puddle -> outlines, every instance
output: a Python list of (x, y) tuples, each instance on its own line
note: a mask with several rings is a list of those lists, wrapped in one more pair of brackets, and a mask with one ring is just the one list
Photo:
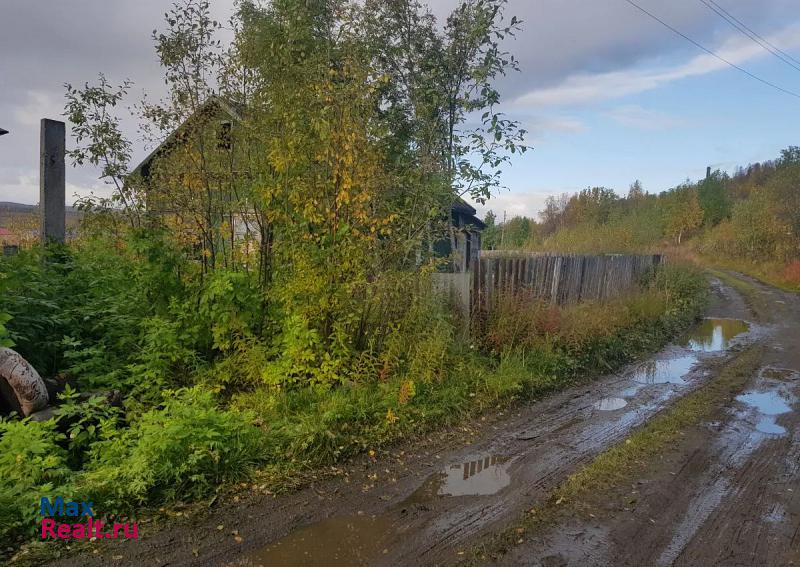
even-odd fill
[(511, 480), (507, 470), (512, 461), (508, 457), (495, 455), (489, 455), (478, 458), (469, 458), (463, 462), (448, 465), (440, 472), (433, 475), (421, 486), (405, 500), (403, 504), (422, 504), (436, 497), (443, 496), (482, 496), (494, 494), (509, 485)]
[(776, 392), (751, 392), (737, 396), (737, 400), (757, 409), (761, 413), (765, 415), (778, 415), (790, 412), (791, 408), (781, 396)]
[(757, 410), (762, 415), (756, 425), (756, 430), (766, 434), (781, 435), (786, 434), (786, 429), (776, 423), (776, 416), (790, 412), (791, 409), (787, 402), (777, 392), (771, 391), (766, 392), (751, 392), (737, 396), (737, 400)]
[(786, 429), (783, 427), (777, 424), (774, 417), (763, 417), (756, 425), (756, 430), (762, 433), (774, 435), (782, 435), (786, 434)]
[(375, 564), (375, 558), (387, 548), (393, 531), (390, 519), (385, 516), (354, 516), (332, 518), (293, 532), (275, 543), (249, 555), (244, 565), (271, 567), (277, 565), (289, 567), (296, 566), (314, 567), (333, 566), (331, 567)]
[(762, 517), (762, 521), (775, 524), (779, 524), (785, 521), (786, 517), (786, 513), (784, 508), (779, 504), (775, 504), (770, 512), (766, 514)]
[[(360, 516), (332, 518), (293, 532), (281, 540), (249, 556), (246, 565), (261, 566), (328, 566), (371, 565), (376, 563), (376, 559), (390, 547), (391, 539), (398, 531), (388, 515), (376, 516)], [(513, 460), (505, 456), (495, 455), (484, 455), (448, 465), (432, 476), (401, 504), (418, 504), (422, 505), (434, 498), (445, 496), (479, 496), (495, 494), (510, 484), (511, 479), (507, 470)]]
[(493, 455), (450, 465), (446, 467), (442, 476), (442, 482), (437, 492), (438, 495), (445, 496), (492, 495), (510, 484), (510, 477), (507, 471), (510, 461), (505, 457)]
[(685, 356), (666, 360), (658, 360), (645, 362), (637, 368), (630, 377), (636, 382), (643, 384), (682, 384), (686, 382), (683, 379), (697, 360), (695, 356)]
[(609, 398), (604, 398), (594, 403), (593, 406), (596, 409), (602, 411), (613, 411), (621, 409), (627, 405), (627, 401), (622, 398), (614, 397), (607, 397)]
[(745, 321), (734, 319), (705, 319), (692, 330), (688, 334), (687, 342), (685, 344), (690, 350), (698, 352), (717, 352), (725, 350), (729, 347), (733, 339), (739, 335), (749, 330), (749, 326)]

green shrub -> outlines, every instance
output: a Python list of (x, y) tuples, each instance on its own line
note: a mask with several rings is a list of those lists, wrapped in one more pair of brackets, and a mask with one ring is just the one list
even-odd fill
[(219, 410), (211, 393), (195, 387), (167, 395), (162, 408), (146, 411), (130, 428), (92, 446), (92, 461), (87, 465), (88, 471), (81, 480), (81, 486), (108, 507), (125, 507), (137, 502), (167, 501), (202, 497), (214, 491), (221, 483), (241, 480), (249, 476), (256, 465), (264, 460), (263, 435), (253, 424), (251, 415), (232, 410)]
[(698, 268), (684, 264), (667, 264), (657, 268), (649, 284), (650, 288), (664, 294), (666, 304), (666, 316), (671, 317), (688, 317), (693, 318), (706, 302), (708, 295), (707, 283), (703, 275)]
[(66, 430), (66, 440), (71, 468), (80, 468), (86, 453), (93, 443), (114, 435), (119, 424), (120, 414), (119, 408), (109, 405), (106, 396), (95, 395), (81, 401), (79, 392), (67, 385), (64, 391), (58, 395), (59, 403), (56, 413), (59, 426)]
[(5, 324), (9, 322), (12, 317), (6, 313), (0, 313), (0, 347), (13, 347), (15, 344), (13, 340), (11, 339), (7, 328)]
[(65, 486), (70, 472), (66, 465), (67, 454), (58, 444), (65, 437), (56, 431), (55, 421), (33, 422), (28, 419), (20, 420), (13, 417), (8, 419), (0, 418), (0, 537), (2, 541), (21, 534), (32, 535), (37, 517), (39, 500), (43, 496), (68, 496), (68, 490)]
[(37, 249), (6, 258), (0, 257), (0, 312), (10, 315), (11, 319), (7, 321), (7, 339), (15, 342), (15, 349), (44, 376), (54, 374), (62, 359), (61, 341), (70, 321), (60, 300), (64, 293), (64, 273), (70, 257), (63, 255), (53, 257), (47, 262), (43, 262), (43, 252)]

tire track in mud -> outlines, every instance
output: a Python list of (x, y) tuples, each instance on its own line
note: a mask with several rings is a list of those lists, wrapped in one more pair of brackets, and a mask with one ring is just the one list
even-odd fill
[(505, 565), (692, 566), (704, 565), (767, 566), (800, 565), (800, 406), (800, 298), (742, 278), (755, 288), (758, 299), (754, 304), (760, 319), (772, 323), (762, 339), (766, 346), (758, 371), (742, 394), (716, 410), (721, 422), (706, 423), (686, 432), (682, 442), (648, 465), (646, 473), (627, 486), (623, 483), (608, 492), (607, 500), (589, 499), (597, 514), (595, 519), (568, 517), (542, 533), (534, 534), (500, 561)]
[[(716, 462), (711, 461), (709, 477), (716, 477), (725, 484), (718, 503), (702, 521), (696, 523), (693, 537), (683, 545), (679, 554), (662, 556), (659, 565), (788, 565), (800, 560), (800, 551), (795, 536), (800, 525), (800, 508), (797, 495), (800, 485), (798, 461), (800, 450), (800, 430), (796, 411), (800, 394), (800, 362), (796, 351), (800, 341), (800, 299), (756, 283), (759, 295), (779, 307), (783, 316), (769, 338), (771, 350), (767, 353), (765, 363), (749, 390), (759, 396), (774, 396), (776, 404), (785, 404), (787, 408), (766, 408), (767, 414), (760, 413), (765, 408), (741, 407), (747, 395), (739, 397), (729, 410), (734, 416), (728, 429), (743, 440), (743, 450), (731, 453), (725, 436), (721, 436), (716, 443), (718, 456)], [(698, 501), (706, 494), (713, 494), (713, 485), (700, 486)], [(774, 427), (761, 428), (766, 415)], [(775, 368), (777, 362), (785, 367)]]
[[(720, 493), (720, 501), (711, 511), (707, 518), (697, 524), (692, 538), (669, 562), (661, 561), (661, 565), (736, 564), (765, 565), (787, 565), (790, 558), (786, 552), (797, 555), (800, 550), (792, 541), (797, 530), (800, 509), (795, 492), (800, 488), (800, 479), (796, 464), (792, 465), (780, 456), (790, 454), (792, 448), (800, 445), (797, 429), (793, 428), (795, 433), (779, 438), (755, 432), (753, 436), (761, 436), (760, 440), (749, 440), (751, 448), (744, 456), (744, 462), (725, 462), (724, 488)], [(703, 486), (704, 493), (711, 492)], [(792, 379), (800, 380), (799, 374)], [(798, 402), (795, 396), (793, 406)]]

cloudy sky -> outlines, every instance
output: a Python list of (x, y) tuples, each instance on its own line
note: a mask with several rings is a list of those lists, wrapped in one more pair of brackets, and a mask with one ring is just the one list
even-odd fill
[[(506, 78), (502, 85), (505, 111), (525, 124), (533, 150), (515, 161), (503, 176), (508, 189), (487, 204), (498, 213), (535, 215), (547, 195), (603, 184), (624, 194), (632, 180), (639, 178), (647, 191), (659, 191), (704, 174), (706, 165), (725, 169), (774, 157), (782, 147), (800, 144), (800, 100), (763, 84), (707, 54), (621, 0), (509, 0), (509, 13), (524, 19), (524, 28), (511, 47), (521, 61), (522, 71)], [(171, 0), (0, 0), (0, 126), (12, 132), (0, 138), (0, 201), (38, 202), (38, 124), (41, 117), (59, 118), (63, 107), (63, 84), (90, 81), (101, 71), (116, 83), (128, 77), (136, 83), (132, 95), (161, 93), (162, 82), (150, 35), (160, 24)], [(636, 0), (640, 5), (691, 38), (749, 72), (787, 90), (800, 93), (800, 71), (774, 56), (733, 28), (699, 0)], [(716, 0), (717, 4), (773, 44), (800, 61), (800, 15), (796, 0)], [(68, 169), (68, 195), (103, 190), (89, 170)], [(233, 0), (211, 0), (215, 17), (225, 21), (232, 11)], [(434, 13), (445, 14), (456, 0), (429, 0)], [(139, 157), (145, 149), (132, 131)]]

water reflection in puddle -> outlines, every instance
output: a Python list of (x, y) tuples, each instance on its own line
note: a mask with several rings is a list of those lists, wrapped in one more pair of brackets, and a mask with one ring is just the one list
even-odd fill
[(760, 419), (756, 425), (756, 430), (762, 433), (774, 435), (783, 435), (787, 432), (785, 428), (777, 424), (774, 417), (765, 417)]
[(445, 496), (489, 495), (497, 492), (510, 484), (510, 477), (507, 471), (510, 462), (507, 458), (500, 456), (485, 456), (476, 459), (450, 465), (445, 468), (437, 494)]
[[(390, 540), (397, 530), (388, 515), (380, 516), (361, 516), (332, 518), (293, 532), (281, 540), (251, 555), (245, 565), (327, 566), (364, 565), (373, 564), (375, 560), (389, 545)], [(510, 484), (511, 480), (507, 470), (511, 463), (509, 458), (496, 455), (486, 455), (447, 465), (442, 471), (433, 475), (401, 505), (423, 504), (436, 496), (476, 496), (493, 494)]]
[(615, 397), (607, 397), (609, 398), (604, 398), (594, 403), (593, 406), (596, 409), (602, 411), (613, 411), (621, 409), (627, 405), (627, 401), (621, 398)]
[(387, 546), (393, 532), (391, 520), (385, 516), (354, 516), (332, 518), (293, 532), (277, 542), (250, 555), (243, 565), (248, 565), (269, 567), (277, 565), (290, 567), (295, 566), (333, 566), (331, 567), (374, 564), (375, 559)]
[(687, 374), (693, 365), (698, 360), (693, 356), (684, 356), (666, 360), (653, 360), (645, 363), (636, 368), (631, 377), (636, 382), (643, 384), (662, 384), (666, 383), (675, 384), (684, 384), (683, 376)]
[(688, 334), (686, 345), (690, 350), (700, 352), (718, 352), (727, 349), (730, 345), (732, 340), (739, 335), (749, 330), (749, 326), (745, 321), (734, 319), (716, 319), (711, 318), (705, 319), (692, 330)]
[(422, 504), (437, 497), (446, 496), (481, 496), (494, 494), (509, 485), (511, 480), (507, 470), (512, 461), (509, 457), (494, 455), (485, 455), (478, 457), (468, 457), (462, 462), (448, 465), (440, 472), (433, 475), (409, 497), (405, 500), (403, 504)]
[(747, 405), (756, 409), (761, 416), (756, 425), (756, 430), (766, 434), (782, 435), (786, 433), (786, 429), (776, 423), (776, 416), (790, 412), (791, 408), (786, 401), (778, 392), (772, 391), (766, 392), (751, 392), (737, 396), (737, 400)]

